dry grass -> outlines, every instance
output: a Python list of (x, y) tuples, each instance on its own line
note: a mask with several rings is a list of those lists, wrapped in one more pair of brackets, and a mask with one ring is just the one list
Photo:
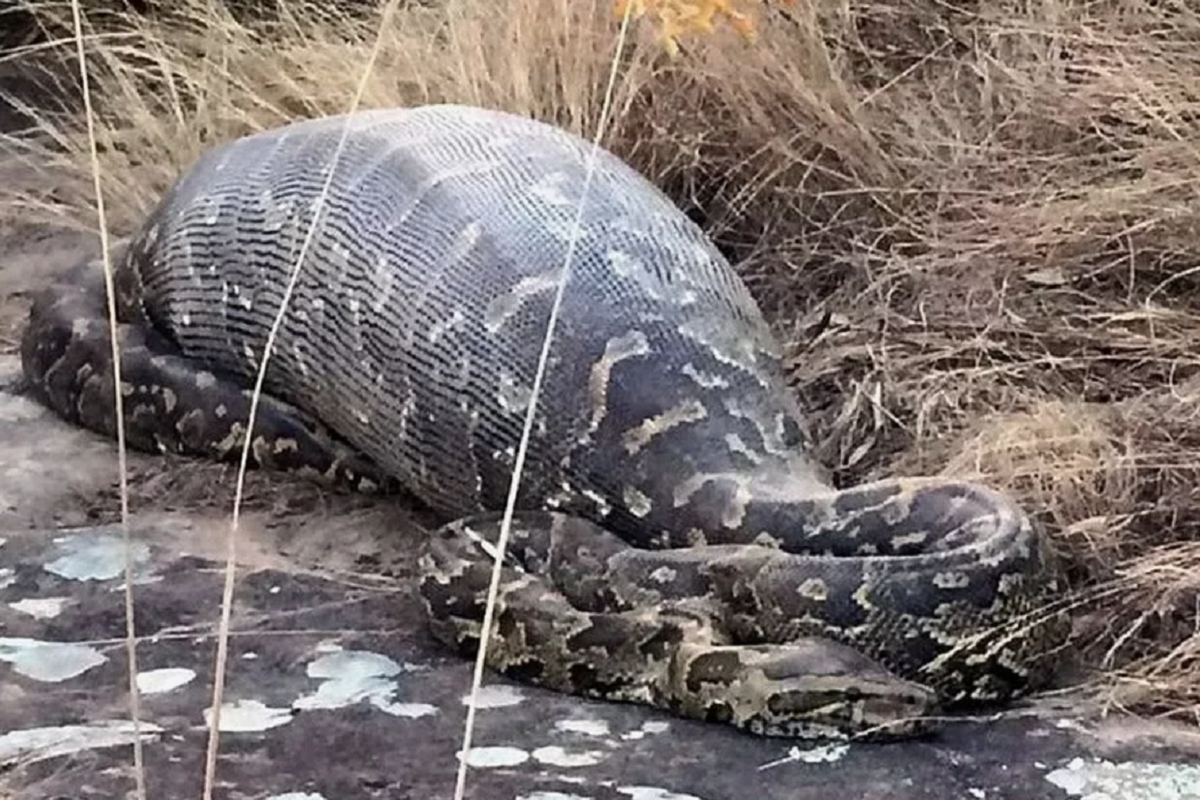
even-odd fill
[[(823, 455), (843, 484), (895, 473), (962, 473), (1011, 490), (1045, 522), (1068, 559), (1078, 586), (1096, 593), (1079, 617), (1079, 650), (1114, 705), (1200, 720), (1200, 425), (1200, 313), (1200, 17), (1185, 0), (1019, 0), (950, 4), (929, 0), (879, 0), (857, 3), (802, 0), (765, 15), (753, 46), (726, 29), (682, 43), (681, 58), (668, 60), (645, 25), (625, 58), (608, 146), (650, 176), (709, 229), (740, 269), (791, 350), (794, 385), (813, 412)], [(378, 16), (349, 17), (292, 1), (274, 18), (245, 28), (204, 0), (182, 0), (155, 21), (94, 11), (90, 67), (102, 93), (102, 154), (109, 209), (127, 231), (180, 170), (212, 142), (299, 117), (343, 111), (378, 25)], [(368, 88), (366, 106), (454, 101), (496, 106), (548, 119), (587, 135), (594, 129), (616, 29), (609, 0), (509, 0), (503, 14), (479, 0), (444, 1), (400, 10)], [(4, 187), (10, 207), (23, 214), (94, 223), (83, 126), (77, 112), (41, 116), (42, 142), (22, 145), (31, 156), (65, 170), (51, 194), (35, 187)], [(60, 7), (39, 9), (53, 43), (42, 51), (70, 57)]]

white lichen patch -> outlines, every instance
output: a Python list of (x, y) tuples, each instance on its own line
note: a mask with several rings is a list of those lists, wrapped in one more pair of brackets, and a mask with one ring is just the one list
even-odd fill
[(516, 800), (591, 800), (589, 797), (570, 793), (565, 793), (554, 791), (537, 791), (527, 794), (518, 795)]
[[(507, 746), (472, 747), (465, 760), (468, 766), (475, 768), (495, 768), (519, 766), (529, 760), (530, 754), (526, 751), (519, 748)], [(463, 759), (461, 750), (458, 754), (459, 759)]]
[[(60, 554), (57, 558), (44, 565), (45, 570), (66, 579), (85, 581), (90, 580), (110, 580), (123, 576), (126, 561), (125, 542), (121, 537), (108, 534), (89, 533), (57, 537), (54, 541)], [(143, 566), (149, 560), (149, 547), (142, 542), (130, 542), (130, 556), (135, 567)]]
[(393, 716), (414, 719), (435, 715), (439, 712), (437, 707), (426, 703), (402, 702), (389, 702), (373, 699), (371, 702), (374, 707)]
[[(10, 731), (0, 736), (0, 766), (15, 762), (26, 764), (88, 750), (131, 745), (135, 738), (133, 723), (127, 720), (110, 720), (85, 724), (34, 728)], [(143, 741), (150, 739), (163, 730), (159, 727), (143, 720), (139, 729)]]
[(59, 616), (70, 599), (65, 597), (51, 597), (47, 598), (29, 598), (9, 603), (9, 607), (18, 612), (40, 619), (51, 619)]
[(279, 794), (269, 795), (264, 800), (327, 800), (324, 796), (318, 793), (300, 792), (287, 792)]
[(45, 682), (59, 682), (73, 678), (107, 661), (106, 657), (94, 648), (87, 645), (67, 642), (50, 642), (27, 638), (0, 638), (0, 660), (12, 664), (15, 671), (32, 679)]
[(397, 702), (394, 697), (399, 687), (394, 677), (406, 669), (388, 656), (368, 651), (323, 648), (329, 651), (309, 663), (306, 672), (309, 677), (323, 680), (314, 693), (297, 698), (293, 703), (293, 708), (302, 710), (343, 708), (365, 701), (383, 712), (399, 717), (416, 718), (437, 714), (437, 708), (429, 704)]
[(561, 768), (575, 768), (594, 765), (600, 763), (605, 757), (605, 753), (598, 751), (571, 752), (560, 746), (544, 746), (534, 750), (532, 754), (533, 758), (540, 763)]
[(821, 763), (833, 763), (843, 758), (850, 748), (845, 744), (828, 744), (809, 748), (791, 747), (785, 757), (760, 765), (757, 770), (764, 770), (779, 766), (783, 764), (796, 762), (812, 764)]
[(660, 787), (642, 786), (619, 786), (616, 791), (627, 795), (635, 800), (702, 800), (702, 798), (694, 795), (674, 792)]
[(323, 680), (314, 693), (297, 698), (293, 705), (299, 709), (329, 709), (345, 707), (364, 701), (391, 702), (396, 689), (395, 682), (391, 678), (400, 673), (400, 666), (393, 660), (381, 654), (361, 651), (342, 651), (322, 656), (309, 663), (306, 671), (309, 677)]
[(16, 579), (15, 572), (10, 568), (0, 568), (0, 589), (6, 588), (14, 583)]
[(1046, 780), (1065, 791), (1068, 795), (1086, 800), (1191, 800), (1200, 796), (1200, 766), (1183, 764), (1132, 762), (1116, 763), (1104, 760), (1075, 758), (1066, 765), (1047, 774)]
[(306, 670), (308, 677), (330, 680), (357, 680), (377, 676), (392, 677), (403, 671), (403, 667), (393, 659), (385, 655), (369, 651), (338, 649), (311, 661)]
[(621, 735), (621, 739), (628, 741), (639, 740), (646, 737), (648, 735), (665, 733), (670, 727), (670, 723), (663, 721), (647, 721), (642, 724), (638, 730), (627, 732)]
[[(259, 732), (286, 725), (292, 721), (293, 715), (290, 708), (271, 707), (257, 700), (245, 699), (222, 705), (219, 723), (221, 732)], [(212, 729), (212, 714), (210, 708), (204, 708), (204, 718), (206, 727)]]
[[(525, 695), (517, 688), (501, 684), (481, 686), (476, 696), (476, 709), (482, 709), (499, 708), (517, 705), (525, 700)], [(470, 694), (462, 696), (461, 701), (463, 705), (469, 705), (471, 698)]]
[(556, 730), (596, 737), (609, 736), (611, 728), (608, 722), (603, 720), (573, 719), (557, 720), (554, 726)]
[(167, 693), (186, 685), (196, 678), (196, 671), (186, 668), (163, 668), (139, 672), (136, 677), (137, 688), (140, 693), (150, 695)]
[(796, 760), (805, 763), (833, 763), (844, 757), (849, 750), (849, 744), (829, 744), (806, 749), (794, 749)]

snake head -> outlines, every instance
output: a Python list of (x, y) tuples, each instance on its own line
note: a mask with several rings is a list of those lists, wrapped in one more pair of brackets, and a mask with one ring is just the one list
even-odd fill
[(814, 637), (773, 645), (682, 645), (672, 666), (667, 692), (686, 716), (730, 724), (757, 734), (806, 739), (844, 739), (853, 737), (871, 740), (912, 737), (934, 729), (932, 716), (938, 709), (938, 698), (932, 689), (899, 677), (852, 648), (833, 641)]

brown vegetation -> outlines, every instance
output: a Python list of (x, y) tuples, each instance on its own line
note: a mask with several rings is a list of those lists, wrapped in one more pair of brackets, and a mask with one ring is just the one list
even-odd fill
[[(760, 9), (757, 41), (747, 44), (725, 25), (707, 36), (683, 38), (678, 58), (668, 58), (645, 22), (634, 24), (618, 78), (614, 121), (604, 143), (655, 180), (704, 225), (734, 260), (792, 352), (790, 373), (822, 436), (821, 452), (842, 484), (897, 473), (954, 473), (1009, 488), (1046, 524), (1070, 562), (1078, 590), (1090, 593), (1078, 616), (1079, 650), (1113, 704), (1195, 720), (1200, 716), (1200, 425), (1200, 269), (1200, 16), (1186, 0), (1000, 0), (946, 4), (935, 0), (803, 1)], [(295, 118), (346, 110), (377, 34), (381, 53), (367, 85), (365, 106), (452, 101), (503, 107), (592, 135), (620, 26), (609, 0), (512, 0), (502, 5), (464, 0), (401, 4), (382, 31), (379, 13), (351, 16), (314, 3), (280, 2), (276, 16), (238, 24), (212, 0), (182, 0), (153, 20), (92, 10), (89, 65), (100, 105), (103, 182), (116, 229), (128, 230), (181, 168), (212, 142)], [(75, 112), (41, 116), (41, 141), (22, 146), (44, 163), (67, 169), (50, 193), (43, 187), (7, 187), (16, 210), (95, 225), (84, 125)], [(49, 35), (42, 51), (74, 56), (62, 3), (39, 9)]]

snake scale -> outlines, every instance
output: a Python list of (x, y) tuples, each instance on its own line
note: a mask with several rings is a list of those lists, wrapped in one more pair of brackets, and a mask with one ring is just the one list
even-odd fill
[[(399, 486), (442, 518), (419, 557), (419, 593), (436, 639), (467, 655), (478, 646), (495, 541), (546, 325), (573, 233), (578, 234), (530, 444), (489, 647), (488, 666), (517, 680), (580, 696), (636, 703), (765, 735), (824, 738), (913, 736), (933, 728), (930, 716), (964, 704), (1006, 702), (1048, 682), (1066, 629), (1062, 616), (1038, 612), (1059, 590), (1059, 572), (1042, 536), (1012, 500), (979, 484), (948, 479), (894, 479), (835, 490), (813, 457), (803, 415), (783, 376), (781, 350), (744, 283), (698, 227), (642, 175), (601, 149), (581, 212), (591, 144), (555, 126), (497, 111), (459, 105), (431, 105), (301, 121), (216, 146), (180, 177), (121, 250), (115, 266), (126, 422), (131, 447), (234, 460), (240, 455), (253, 380), (292, 269), (315, 217), (316, 228), (271, 355), (261, 415), (254, 430), (252, 465), (308, 472), (364, 491)], [(91, 261), (35, 297), (22, 343), (23, 373), (32, 394), (70, 421), (110, 436), (114, 433), (113, 377), (102, 274)]]

